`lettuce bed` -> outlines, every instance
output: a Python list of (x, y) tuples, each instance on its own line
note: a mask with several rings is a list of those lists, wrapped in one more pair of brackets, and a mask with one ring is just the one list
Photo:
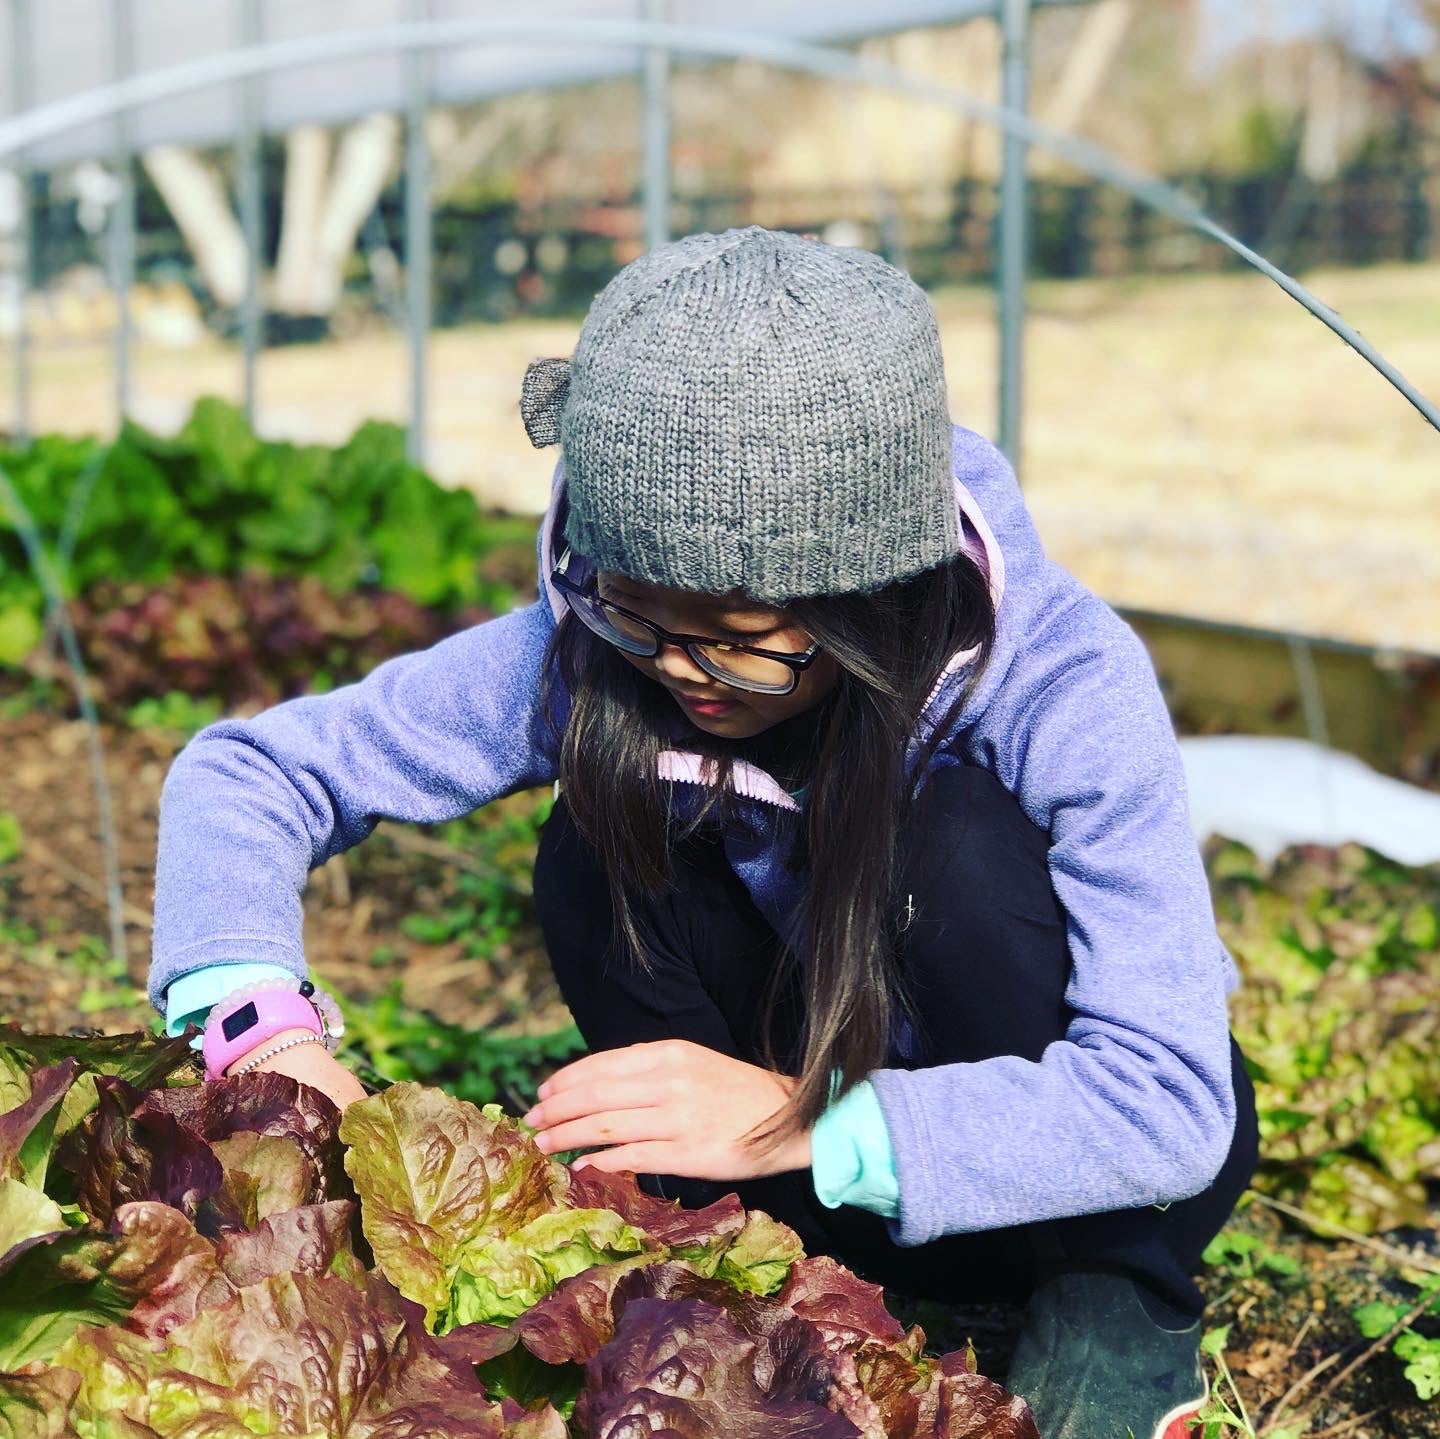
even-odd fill
[(805, 1439), (1039, 1439), (1025, 1404), (976, 1372), (970, 1350), (928, 1358), (921, 1329), (906, 1330), (884, 1309), (880, 1292), (828, 1258), (805, 1258), (793, 1231), (730, 1197), (697, 1212), (652, 1199), (627, 1180), (568, 1168), (542, 1154), (513, 1120), (414, 1084), (398, 1084), (340, 1114), (323, 1096), (276, 1074), (198, 1085), (184, 1040), (39, 1038), (0, 1032), (0, 1436), (90, 1439), (233, 1439), (258, 1434), (439, 1439), (458, 1435), (609, 1439), (801, 1436)]
[(1433, 1227), (1431, 1186), (1440, 1180), (1440, 865), (1406, 869), (1359, 845), (1294, 847), (1282, 853), (1267, 873), (1247, 847), (1215, 841), (1206, 855), (1221, 933), (1240, 963), (1245, 982), (1232, 1000), (1232, 1024), (1255, 1081), (1263, 1148), (1255, 1185), (1331, 1223), (1370, 1234), (1402, 1226)]

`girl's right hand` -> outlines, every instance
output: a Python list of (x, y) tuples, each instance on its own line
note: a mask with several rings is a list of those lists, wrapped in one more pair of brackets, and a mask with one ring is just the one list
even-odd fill
[[(301, 1044), (285, 1050), (246, 1072), (251, 1073), (261, 1072), (282, 1073), (323, 1093), (342, 1111), (351, 1103), (365, 1097), (365, 1092), (356, 1077), (342, 1065), (320, 1044)], [(303, 1036), (307, 1031), (293, 1030), (274, 1035), (263, 1047), (280, 1043), (289, 1038)], [(249, 1056), (241, 1056), (234, 1061), (227, 1073), (245, 1064)]]

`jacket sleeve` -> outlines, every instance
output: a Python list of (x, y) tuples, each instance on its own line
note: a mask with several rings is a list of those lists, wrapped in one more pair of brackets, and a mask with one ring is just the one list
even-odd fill
[(540, 665), (555, 621), (543, 596), (536, 603), (466, 630), (423, 651), (392, 658), (358, 683), (328, 693), (284, 702), (249, 720), (223, 720), (201, 731), (178, 756), (166, 778), (161, 797), (150, 999), (163, 1010), (166, 986), (179, 975), (205, 966), (248, 961), (276, 964), (303, 978), (301, 895), (310, 869), (365, 839), (383, 818), (430, 824), (456, 818), (500, 796), (554, 780), (556, 771), (539, 705)]
[(1226, 1003), (1229, 958), (1216, 933), (1206, 879), (1191, 828), (1179, 750), (1148, 655), (1134, 633), (1104, 604), (1058, 568), (1042, 561), (1044, 576), (1028, 605), (1017, 589), (1023, 632), (978, 714), (955, 742), (966, 759), (992, 770), (1051, 841), (1048, 868), (1066, 916), (1072, 970), (1066, 996), (1074, 1018), (1037, 1063), (1012, 1056), (911, 1071), (881, 1070), (872, 1077), (895, 1149), (902, 1211), (890, 1229), (899, 1244), (916, 1245), (946, 1234), (1167, 1202), (1199, 1193), (1214, 1179), (1229, 1149), (1235, 1114)]

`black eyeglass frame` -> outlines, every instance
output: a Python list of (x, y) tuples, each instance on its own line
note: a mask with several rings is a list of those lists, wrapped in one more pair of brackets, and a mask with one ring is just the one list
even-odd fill
[[(596, 579), (593, 575), (582, 584), (570, 579), (558, 565), (551, 573), (551, 581), (570, 603), (570, 595), (586, 599), (607, 610), (612, 610), (648, 630), (655, 638), (655, 648), (649, 651), (631, 650), (611, 636), (598, 636), (616, 647), (641, 657), (655, 657), (664, 643), (683, 648), (689, 658), (719, 683), (748, 692), (781, 696), (793, 693), (804, 670), (814, 663), (820, 652), (820, 645), (814, 642), (803, 652), (781, 652), (706, 636), (670, 632), (653, 621), (600, 596)], [(792, 670), (792, 679), (788, 690), (759, 689), (734, 679), (715, 674), (702, 656), (694, 652), (699, 646), (739, 652), (778, 662)], [(582, 624), (584, 620), (571, 603), (571, 609)]]

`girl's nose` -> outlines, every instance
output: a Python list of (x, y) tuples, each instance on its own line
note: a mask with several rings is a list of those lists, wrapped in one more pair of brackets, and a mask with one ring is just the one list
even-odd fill
[(675, 683), (691, 685), (703, 684), (708, 685), (713, 678), (696, 664), (681, 646), (663, 643), (659, 651), (652, 659), (653, 664), (662, 677)]

